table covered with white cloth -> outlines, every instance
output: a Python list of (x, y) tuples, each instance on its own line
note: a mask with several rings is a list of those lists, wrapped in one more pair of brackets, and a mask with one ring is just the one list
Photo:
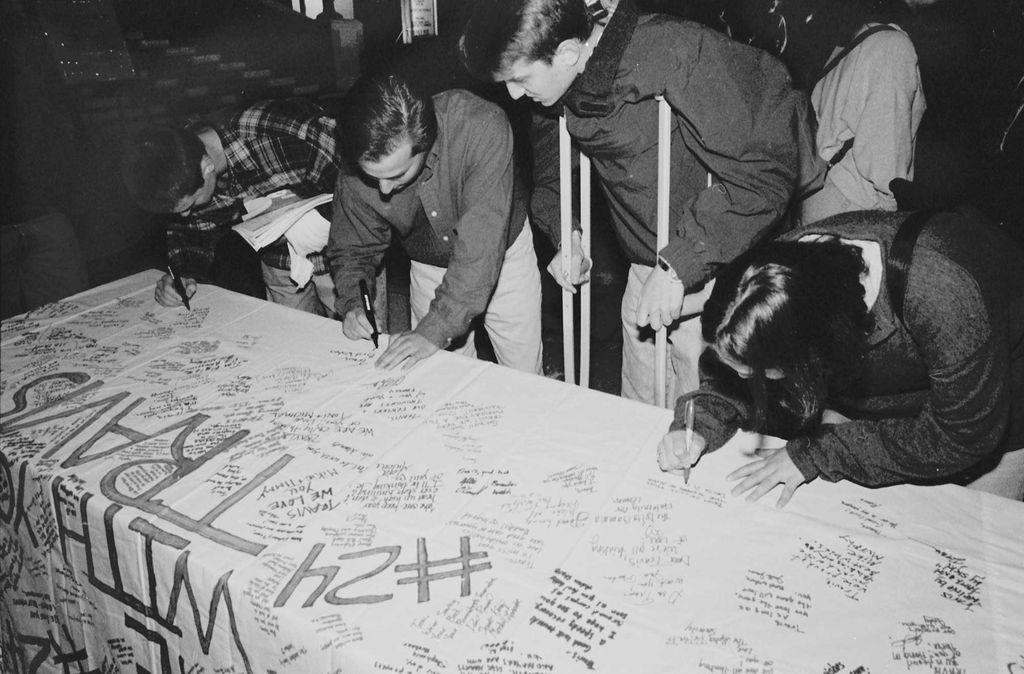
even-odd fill
[(142, 273), (3, 322), (0, 345), (0, 672), (302, 673), (517, 674), (586, 672), (706, 672), (726, 674), (1024, 672), (1024, 505), (954, 486), (876, 489), (816, 481), (802, 487), (785, 509), (732, 496), (725, 475), (746, 461), (759, 439), (746, 434), (701, 460), (688, 481), (657, 469), (656, 450), (671, 412), (443, 352), (408, 370), (375, 370), (373, 345), (345, 339), (339, 323), (203, 285), (189, 310), (159, 306), (153, 298), (156, 271)]

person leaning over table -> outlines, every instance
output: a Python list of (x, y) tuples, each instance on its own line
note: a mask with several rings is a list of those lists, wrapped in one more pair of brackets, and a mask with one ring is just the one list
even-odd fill
[[(698, 289), (716, 265), (728, 261), (779, 227), (794, 190), (809, 177), (803, 167), (817, 167), (809, 121), (810, 107), (805, 96), (795, 90), (783, 64), (765, 52), (738, 43), (710, 28), (664, 15), (642, 15), (629, 0), (619, 2), (606, 26), (593, 21), (583, 0), (475, 0), (460, 41), (461, 58), (471, 72), (504, 83), (513, 99), (525, 96), (565, 114), (569, 134), (580, 150), (591, 158), (607, 201), (615, 234), (631, 265), (621, 307), (623, 341), (622, 396), (655, 403), (655, 348), (652, 330), (667, 326), (672, 347), (666, 391), (669, 400), (698, 386), (697, 362), (701, 348), (699, 320), (683, 320), (685, 295)], [(537, 114), (534, 126), (534, 186), (530, 215), (556, 245), (572, 245), (571, 270), (562, 270), (561, 256), (556, 254), (547, 269), (567, 291), (588, 279), (578, 236), (569, 244), (560, 241), (557, 119)], [(658, 96), (664, 96), (672, 110), (669, 244), (657, 246), (658, 140)]]
[[(676, 417), (658, 450), (659, 467), (672, 472), (695, 464), (703, 452), (716, 450), (740, 428), (788, 438), (784, 447), (759, 451), (760, 458), (734, 471), (728, 478), (740, 480), (732, 492), (755, 500), (782, 484), (778, 506), (784, 505), (801, 485), (818, 477), (830, 481), (849, 480), (872, 487), (903, 483), (954, 483), (1019, 500), (1024, 496), (1024, 252), (976, 210), (933, 214), (917, 238), (901, 295), (890, 255), (894, 233), (907, 216), (905, 212), (862, 211), (840, 214), (798, 229), (739, 258), (719, 274), (703, 315), (703, 332), (709, 348), (704, 357), (701, 389), (678, 400)], [(692, 450), (687, 452), (682, 409), (689, 398), (695, 400), (696, 416)], [(902, 321), (894, 307), (893, 296), (903, 298)]]
[(411, 259), (410, 282), (412, 330), (393, 337), (377, 361), (379, 368), (410, 367), (445, 347), (475, 357), (471, 320), (481, 315), (499, 364), (532, 373), (542, 373), (540, 305), (540, 279), (526, 207), (525, 192), (514, 171), (512, 131), (505, 113), (496, 105), (463, 90), (449, 90), (430, 97), (416, 91), (411, 84), (394, 74), (364, 78), (351, 92), (340, 120), (343, 165), (335, 193), (333, 219), (326, 253), (338, 292), (337, 311), (343, 318), (343, 333), (351, 339), (369, 339), (373, 330), (361, 306), (359, 280), (374, 288), (374, 272), (395, 235)]
[[(264, 196), (287, 187), (303, 198), (333, 191), (339, 167), (335, 134), (337, 122), (317, 105), (304, 99), (265, 100), (242, 108), (221, 110), (194, 120), (185, 126), (146, 126), (132, 133), (122, 153), (122, 177), (132, 198), (146, 211), (171, 215), (167, 225), (168, 262), (181, 277), (188, 297), (197, 291), (196, 281), (212, 282), (232, 290), (269, 298), (274, 302), (327, 317), (333, 312), (334, 290), (322, 251), (307, 254), (313, 272), (309, 281), (299, 287), (290, 277), (292, 261), (285, 238), (258, 252), (264, 288), (253, 289), (238, 267), (253, 257), (251, 248), (230, 229), (240, 220), (239, 200)], [(156, 283), (155, 298), (163, 306), (178, 306), (183, 303), (167, 273)]]

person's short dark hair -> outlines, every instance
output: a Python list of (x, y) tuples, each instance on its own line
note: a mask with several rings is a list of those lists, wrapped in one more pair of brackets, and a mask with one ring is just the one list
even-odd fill
[(487, 79), (502, 79), (513, 65), (520, 60), (550, 64), (560, 43), (573, 38), (585, 41), (591, 33), (593, 22), (584, 0), (473, 0), (459, 43), (460, 57), (465, 67), (476, 76)]
[(205, 153), (205, 147), (195, 133), (182, 128), (159, 126), (150, 126), (138, 130), (131, 135), (124, 147), (121, 159), (121, 172), (126, 187), (133, 200), (144, 210), (157, 213), (170, 213), (183, 198), (193, 194), (203, 186), (202, 159)]
[(437, 136), (437, 121), (432, 98), (417, 90), (404, 79), (396, 75), (376, 75), (360, 81), (350, 92), (339, 120), (339, 143), (343, 159), (353, 170), (358, 171), (360, 162), (376, 161), (390, 154), (406, 140), (411, 141), (413, 154), (430, 150)]
[[(867, 336), (874, 322), (865, 303), (861, 275), (866, 271), (860, 248), (832, 239), (819, 242), (773, 242), (749, 251), (721, 271), (702, 315), (703, 337), (715, 352), (753, 369), (749, 384), (756, 412), (748, 430), (763, 430), (770, 420), (768, 386), (782, 396), (773, 401), (800, 429), (806, 430), (819, 422), (828, 393), (855, 388), (867, 348)], [(782, 381), (768, 382), (764, 372), (776, 368), (784, 374)]]

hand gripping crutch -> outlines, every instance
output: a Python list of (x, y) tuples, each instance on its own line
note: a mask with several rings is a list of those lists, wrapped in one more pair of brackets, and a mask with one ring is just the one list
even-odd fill
[[(559, 119), (560, 202), (561, 265), (563, 273), (570, 274), (572, 261), (572, 198), (573, 194), (571, 140), (567, 130), (566, 119), (563, 114)], [(575, 368), (574, 294), (563, 288), (562, 299), (563, 364), (566, 383), (576, 383)], [(589, 387), (591, 308), (591, 288), (589, 283), (583, 283), (580, 288), (580, 363), (579, 386)], [(581, 240), (584, 257), (589, 259), (591, 238), (591, 161), (580, 152), (580, 212)]]
[[(671, 108), (665, 99), (659, 95), (659, 118), (657, 222), (657, 251), (663, 249), (668, 244), (669, 200), (669, 177), (671, 153)], [(560, 207), (561, 240), (563, 244), (560, 252), (563, 274), (571, 269), (572, 203), (572, 189), (571, 140), (567, 130), (566, 119), (563, 114), (559, 119)], [(575, 382), (575, 333), (573, 311), (573, 294), (563, 288), (562, 297), (563, 364), (566, 382)], [(584, 256), (590, 258), (591, 206), (591, 161), (580, 152), (580, 204), (581, 238)], [(590, 283), (581, 285), (580, 309), (581, 329), (580, 386), (589, 386), (591, 307), (591, 294)], [(655, 376), (656, 402), (660, 407), (666, 407), (667, 328), (663, 326), (656, 334)]]
[[(669, 219), (669, 186), (671, 151), (671, 108), (663, 96), (658, 96), (658, 129), (657, 192), (657, 221), (656, 254), (665, 248), (668, 243)], [(655, 393), (655, 404), (660, 407), (666, 407), (667, 367), (667, 326), (662, 326), (655, 334), (655, 363), (654, 367)]]

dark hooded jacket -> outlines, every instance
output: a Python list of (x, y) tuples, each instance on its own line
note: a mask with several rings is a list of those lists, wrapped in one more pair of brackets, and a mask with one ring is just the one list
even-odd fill
[[(729, 261), (771, 232), (783, 216), (795, 190), (821, 169), (813, 149), (813, 130), (806, 96), (794, 89), (783, 63), (764, 51), (741, 44), (705, 26), (665, 15), (642, 15), (626, 0), (617, 7), (584, 70), (563, 98), (569, 133), (582, 152), (591, 158), (607, 200), (615, 233), (629, 261), (654, 266), (658, 251), (689, 288), (707, 279), (718, 265)], [(531, 217), (556, 243), (560, 241), (557, 119), (538, 116), (534, 128), (534, 185)], [(659, 252), (656, 244), (658, 113), (657, 96), (663, 96), (672, 107), (670, 190), (670, 228), (668, 245)], [(709, 171), (714, 184), (708, 186)]]

